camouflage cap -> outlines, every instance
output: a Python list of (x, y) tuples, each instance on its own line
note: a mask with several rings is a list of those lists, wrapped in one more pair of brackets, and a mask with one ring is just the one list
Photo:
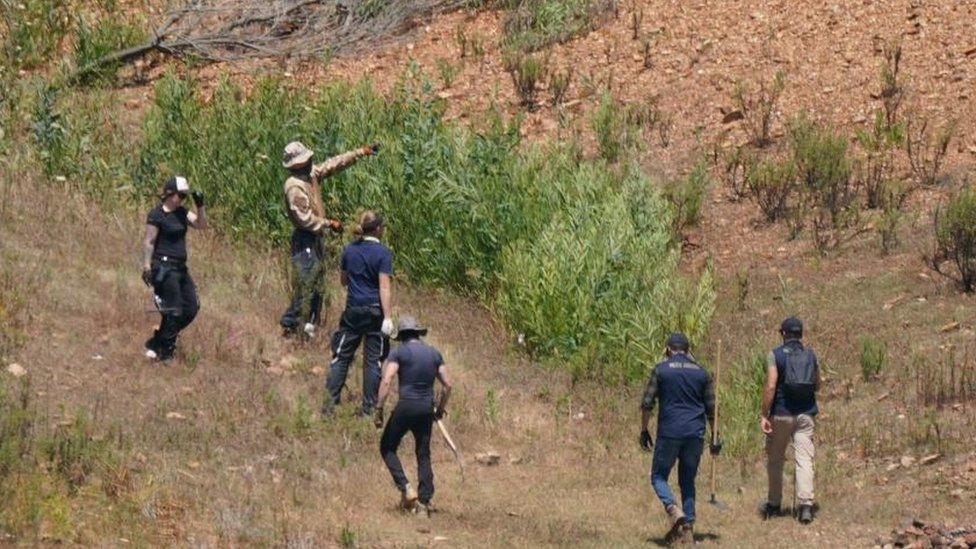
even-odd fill
[(303, 144), (297, 141), (289, 143), (285, 148), (283, 155), (283, 167), (289, 169), (304, 165), (311, 160), (314, 153)]

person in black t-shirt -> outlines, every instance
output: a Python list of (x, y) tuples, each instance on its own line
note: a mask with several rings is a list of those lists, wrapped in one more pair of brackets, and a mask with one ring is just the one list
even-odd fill
[[(199, 304), (194, 283), (186, 267), (187, 256), (186, 241), (187, 228), (205, 229), (207, 225), (207, 216), (202, 191), (190, 191), (187, 179), (178, 176), (169, 180), (164, 186), (159, 204), (148, 213), (145, 235), (142, 280), (154, 290), (154, 300), (162, 317), (160, 325), (145, 344), (145, 354), (147, 358), (164, 361), (171, 359), (174, 353), (178, 334), (194, 320), (199, 308)], [(183, 205), (191, 193), (196, 207), (196, 212), (190, 212)]]
[[(419, 339), (428, 332), (413, 317), (405, 316), (399, 322), (397, 340), (403, 343), (390, 354), (385, 366), (373, 422), (379, 428), (383, 426), (383, 409), (394, 376), (398, 376), (399, 400), (382, 434), (380, 448), (382, 458), (390, 471), (394, 482), (401, 495), (401, 508), (429, 515), (431, 499), (434, 493), (433, 474), (430, 451), (430, 444), (433, 422), (443, 417), (452, 387), (446, 366), (441, 355), (437, 350)], [(419, 486), (419, 495), (408, 482), (397, 453), (397, 449), (407, 432), (411, 432), (415, 440)], [(435, 406), (433, 385), (438, 379), (444, 388)]]
[(394, 331), (391, 318), (392, 296), (391, 280), (393, 275), (392, 253), (380, 240), (384, 233), (385, 223), (382, 216), (367, 210), (362, 215), (358, 226), (353, 230), (360, 238), (344, 248), (341, 259), (341, 283), (347, 287), (347, 302), (337, 331), (333, 334), (331, 342), (332, 360), (326, 384), (328, 393), (323, 408), (323, 416), (329, 416), (334, 406), (339, 404), (349, 367), (361, 342), (364, 342), (364, 360), (362, 414), (367, 419), (372, 415), (380, 383), (382, 363), (389, 350), (389, 335)]

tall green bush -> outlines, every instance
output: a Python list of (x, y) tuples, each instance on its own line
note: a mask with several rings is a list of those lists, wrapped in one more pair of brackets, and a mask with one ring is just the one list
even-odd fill
[[(967, 187), (951, 197), (945, 205), (936, 209), (934, 215), (935, 243), (936, 249), (931, 261), (933, 268), (938, 272), (956, 280), (965, 292), (972, 292), (976, 287), (976, 191)], [(950, 268), (945, 267), (946, 262), (950, 264)]]
[(409, 73), (388, 98), (375, 93), (367, 82), (356, 86), (335, 83), (314, 93), (286, 88), (274, 79), (260, 83), (247, 95), (225, 81), (206, 104), (191, 81), (167, 76), (157, 87), (155, 105), (146, 120), (136, 183), (148, 196), (169, 174), (183, 173), (210, 195), (218, 227), (246, 238), (263, 237), (282, 243), (291, 231), (280, 198), (286, 173), (280, 166), (281, 149), (291, 140), (301, 140), (320, 153), (316, 160), (376, 140), (384, 145), (379, 155), (325, 182), (324, 197), (330, 214), (351, 221), (360, 208), (380, 209), (390, 221), (389, 241), (396, 254), (397, 269), (413, 282), (448, 287), (493, 302), (508, 325), (525, 335), (531, 350), (585, 364), (582, 373), (633, 377), (659, 354), (660, 339), (667, 330), (682, 328), (698, 339), (705, 332), (714, 298), (711, 279), (705, 275), (697, 286), (676, 273), (677, 253), (670, 229), (672, 209), (643, 175), (607, 169), (603, 163), (579, 163), (578, 151), (567, 145), (520, 148), (518, 127), (491, 114), (486, 129), (477, 134), (458, 130), (443, 122), (443, 107), (424, 78)]

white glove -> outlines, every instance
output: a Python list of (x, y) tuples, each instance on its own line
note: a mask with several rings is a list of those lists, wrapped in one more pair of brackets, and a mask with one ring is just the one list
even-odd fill
[(384, 318), (382, 323), (381, 332), (386, 336), (391, 336), (394, 330), (393, 320), (389, 318)]

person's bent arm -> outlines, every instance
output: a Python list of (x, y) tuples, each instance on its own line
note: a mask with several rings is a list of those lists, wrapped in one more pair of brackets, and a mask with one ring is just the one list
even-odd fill
[(435, 413), (437, 417), (443, 416), (452, 390), (452, 385), (448, 371), (447, 366), (442, 364), (438, 369), (437, 377), (442, 386), (442, 390), (441, 390)]
[(377, 409), (382, 410), (389, 395), (393, 377), (397, 374), (400, 365), (396, 362), (387, 362), (384, 368), (377, 399)]
[(772, 432), (772, 425), (770, 419), (772, 406), (775, 394), (778, 377), (778, 373), (774, 355), (770, 354), (767, 366), (767, 371), (766, 382), (763, 395), (761, 414), (761, 428), (764, 434), (768, 434)]
[(342, 286), (347, 287), (349, 283), (349, 277), (347, 272), (345, 271), (341, 271), (340, 274), (340, 282)]
[(705, 412), (711, 434), (714, 442), (717, 440), (715, 429), (715, 384), (710, 374), (707, 380), (705, 391), (704, 405), (705, 403)]
[(322, 217), (316, 215), (311, 205), (311, 199), (307, 193), (298, 184), (287, 187), (286, 196), (289, 209), (292, 211), (295, 222), (301, 228), (317, 234), (322, 234), (325, 228), (329, 225), (329, 221)]
[(143, 248), (143, 271), (147, 271), (151, 269), (152, 256), (154, 252), (156, 240), (160, 229), (155, 225), (147, 224)]
[(209, 219), (207, 213), (207, 209), (204, 203), (203, 194), (199, 192), (192, 194), (196, 208), (196, 212), (188, 212), (187, 217), (189, 224), (194, 228), (198, 230), (206, 230), (209, 226)]

